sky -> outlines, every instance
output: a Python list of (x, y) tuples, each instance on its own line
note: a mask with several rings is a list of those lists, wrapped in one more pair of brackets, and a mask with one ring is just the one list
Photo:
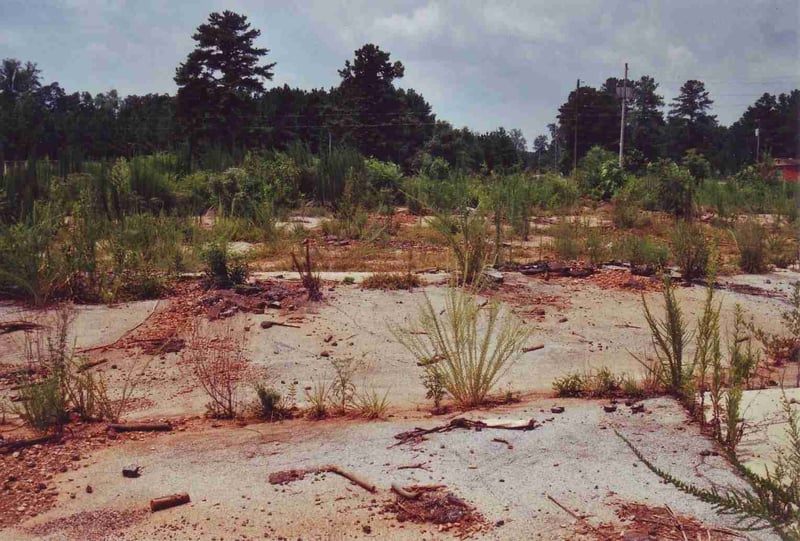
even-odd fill
[(338, 71), (362, 44), (375, 43), (405, 65), (405, 76), (398, 85), (415, 89), (427, 99), (439, 119), (484, 132), (501, 126), (521, 129), (530, 144), (552, 121), (579, 78), (582, 85), (600, 86), (607, 77), (622, 77), (624, 63), (628, 62), (630, 78), (653, 75), (667, 104), (687, 79), (702, 79), (714, 102), (713, 112), (722, 124), (731, 125), (763, 92), (778, 93), (800, 87), (800, 0), (525, 0), (521, 1), (441, 0), (293, 0), (163, 1), (135, 0), (0, 0), (0, 58), (10, 57), (37, 63), (46, 82), (57, 81), (69, 92), (84, 91), (95, 93), (116, 89), (120, 94), (175, 93), (174, 70), (193, 48), (192, 34), (211, 12), (227, 9), (245, 14), (262, 35), (255, 44), (271, 49), (265, 61), (276, 62), (274, 79), (267, 86), (286, 84), (308, 89), (338, 85)]

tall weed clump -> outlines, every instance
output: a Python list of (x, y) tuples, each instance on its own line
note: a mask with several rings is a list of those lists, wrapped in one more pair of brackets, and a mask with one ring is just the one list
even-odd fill
[(734, 235), (739, 251), (739, 265), (742, 270), (747, 273), (760, 273), (765, 271), (767, 267), (767, 233), (765, 228), (760, 224), (754, 220), (749, 220), (737, 225), (734, 230)]
[(684, 221), (677, 221), (672, 234), (672, 255), (681, 272), (682, 279), (687, 282), (700, 277), (706, 272), (709, 256), (709, 247), (702, 226)]
[(498, 301), (490, 300), (485, 306), (473, 295), (458, 288), (450, 288), (446, 293), (444, 310), (440, 312), (427, 296), (421, 306), (417, 324), (419, 328), (399, 327), (392, 330), (394, 335), (412, 354), (428, 376), (445, 391), (462, 407), (473, 407), (484, 403), (499, 379), (511, 365), (520, 353), (531, 332), (516, 316), (504, 309)]
[(464, 209), (457, 215), (439, 213), (432, 218), (430, 225), (444, 237), (453, 254), (457, 265), (458, 282), (465, 285), (472, 284), (481, 278), (484, 267), (488, 261), (491, 247), (487, 239), (487, 226), (485, 218), (479, 213)]

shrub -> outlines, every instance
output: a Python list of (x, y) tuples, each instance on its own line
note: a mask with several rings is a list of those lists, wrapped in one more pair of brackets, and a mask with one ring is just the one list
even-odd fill
[(766, 242), (766, 249), (768, 256), (768, 262), (779, 268), (786, 268), (797, 261), (797, 250), (793, 242), (789, 239), (776, 232), (768, 236)]
[(387, 399), (389, 391), (388, 390), (382, 396), (374, 387), (355, 394), (355, 404), (358, 411), (359, 415), (368, 419), (376, 419), (385, 417), (389, 404)]
[(673, 214), (677, 217), (691, 218), (694, 214), (694, 199), (696, 188), (696, 182), (688, 170), (668, 160), (660, 160), (648, 166), (648, 175), (652, 176), (658, 187), (658, 204), (660, 209)]
[(280, 392), (273, 388), (259, 382), (254, 385), (258, 400), (258, 415), (262, 418), (271, 421), (280, 420), (291, 416), (291, 412)]
[(201, 329), (199, 323), (194, 323), (191, 336), (182, 352), (182, 359), (188, 369), (190, 376), (194, 378), (210, 399), (207, 409), (213, 417), (228, 418), (235, 418), (240, 414), (242, 405), (242, 388), (253, 374), (249, 360), (245, 357), (246, 336), (243, 330), (237, 331), (229, 324), (218, 337), (210, 336), (207, 329)]
[(669, 251), (668, 247), (649, 237), (641, 237), (631, 234), (623, 237), (620, 250), (624, 259), (630, 263), (633, 267), (645, 267), (654, 272), (664, 268), (668, 262), (669, 256)]
[(202, 255), (205, 265), (205, 273), (208, 281), (216, 287), (229, 287), (233, 285), (241, 284), (245, 282), (249, 274), (249, 269), (244, 258), (238, 257), (230, 257), (226, 245), (220, 242), (215, 242), (205, 249)]
[(423, 373), (421, 377), (423, 385), (426, 390), (426, 398), (433, 401), (435, 410), (439, 411), (441, 407), (441, 403), (446, 393), (443, 375), (440, 371), (427, 364), (425, 364)]
[(306, 398), (310, 404), (308, 415), (314, 419), (320, 419), (326, 417), (329, 399), (331, 391), (330, 386), (323, 381), (315, 381), (310, 389), (305, 390)]
[(443, 387), (461, 407), (470, 407), (482, 404), (501, 376), (513, 362), (530, 335), (530, 331), (516, 316), (504, 310), (498, 301), (492, 299), (485, 305), (478, 303), (474, 296), (458, 288), (449, 288), (445, 298), (445, 310), (441, 313), (435, 309), (428, 296), (420, 309), (418, 324), (427, 334), (418, 334), (412, 329), (399, 326), (391, 330), (394, 335), (428, 371), (434, 371), (441, 379)]
[(418, 275), (410, 273), (375, 273), (365, 278), (361, 283), (361, 287), (365, 289), (400, 290), (410, 290), (415, 287), (419, 287), (421, 283)]
[(737, 225), (734, 231), (734, 235), (739, 251), (739, 265), (742, 270), (747, 273), (760, 273), (765, 271), (767, 266), (766, 261), (767, 256), (766, 249), (766, 229), (754, 220), (749, 220)]
[(361, 363), (355, 360), (351, 356), (339, 359), (331, 359), (331, 364), (334, 370), (334, 375), (330, 390), (330, 398), (336, 413), (344, 415), (354, 403), (356, 392), (356, 387), (354, 383), (354, 378), (357, 372), (361, 367)]
[(624, 173), (618, 164), (618, 159), (613, 153), (598, 146), (594, 146), (587, 153), (585, 157), (581, 160), (579, 177), (582, 185), (583, 192), (597, 199), (609, 199), (624, 184), (625, 178)]
[(705, 273), (709, 256), (709, 249), (702, 226), (683, 221), (679, 221), (674, 228), (672, 236), (672, 254), (681, 272), (682, 278), (686, 281), (690, 281), (701, 276)]
[(558, 397), (581, 397), (585, 395), (587, 391), (587, 384), (583, 376), (578, 373), (571, 373), (556, 379), (553, 382), (553, 387)]

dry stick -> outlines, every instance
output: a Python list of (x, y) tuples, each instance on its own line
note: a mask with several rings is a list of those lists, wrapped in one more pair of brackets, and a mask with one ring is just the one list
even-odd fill
[(550, 500), (560, 508), (571, 516), (580, 522), (584, 524), (597, 534), (602, 539), (608, 539), (608, 536), (607, 536), (594, 526), (583, 516), (577, 514), (563, 505), (550, 495), (546, 493), (546, 497)]
[(426, 467), (427, 463), (420, 463), (416, 464), (399, 466), (395, 469), (401, 470), (408, 469), (427, 469)]
[(419, 497), (420, 493), (418, 492), (412, 492), (405, 489), (393, 481), (391, 484), (391, 490), (403, 498), (408, 499), (415, 499)]
[(508, 449), (513, 449), (513, 445), (509, 442), (506, 440), (502, 438), (493, 438), (492, 440), (493, 442), (502, 443), (506, 445), (507, 445)]
[(546, 346), (543, 344), (538, 344), (533, 346), (524, 348), (522, 351), (524, 352), (522, 353), (526, 353), (539, 350), (544, 348)]
[(20, 449), (44, 443), (57, 442), (62, 439), (62, 434), (53, 434), (32, 439), (9, 441), (0, 446), (0, 453), (6, 454)]
[(77, 372), (83, 372), (94, 367), (107, 363), (107, 359), (98, 360), (85, 363), (78, 367)]
[(27, 331), (36, 329), (42, 327), (42, 325), (36, 323), (20, 320), (14, 321), (0, 322), (0, 335), (5, 334), (11, 333), (19, 331)]
[(343, 477), (362, 487), (369, 492), (375, 493), (377, 489), (375, 485), (365, 480), (353, 473), (343, 470), (337, 466), (333, 465), (329, 465), (321, 468), (317, 471), (334, 473)]
[(665, 505), (665, 507), (668, 512), (674, 521), (677, 525), (681, 533), (684, 540), (684, 541), (688, 541), (688, 539), (684, 530), (683, 526), (679, 520), (678, 519), (678, 518), (669, 506), (670, 505)]

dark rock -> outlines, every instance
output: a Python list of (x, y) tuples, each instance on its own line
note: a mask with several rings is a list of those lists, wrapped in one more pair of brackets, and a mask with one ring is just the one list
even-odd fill
[(122, 472), (123, 476), (127, 478), (136, 478), (140, 477), (141, 473), (141, 467), (135, 464), (130, 464), (123, 467)]

